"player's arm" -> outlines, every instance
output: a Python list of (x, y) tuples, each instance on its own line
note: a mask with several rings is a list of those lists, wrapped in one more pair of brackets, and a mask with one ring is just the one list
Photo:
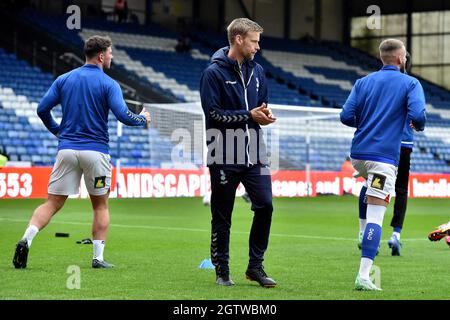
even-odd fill
[(120, 87), (114, 80), (107, 89), (107, 101), (108, 105), (117, 119), (126, 125), (131, 126), (145, 126), (147, 123), (146, 117), (142, 115), (138, 115), (131, 112), (128, 108), (123, 98), (123, 95)]
[(221, 123), (247, 123), (251, 118), (250, 112), (246, 110), (225, 110), (221, 108), (220, 103), (220, 96), (221, 94), (219, 85), (211, 70), (205, 70), (201, 76), (200, 85), (200, 93), (201, 97), (202, 107), (206, 116), (215, 121)]
[(357, 114), (358, 105), (357, 94), (358, 81), (356, 81), (355, 85), (354, 85), (348, 98), (344, 105), (340, 114), (340, 119), (342, 123), (348, 126), (353, 127), (357, 127), (358, 123)]
[(416, 80), (416, 81), (412, 82), (409, 89), (407, 98), (408, 102), (408, 115), (407, 119), (411, 122), (412, 127), (417, 131), (423, 131), (425, 127), (426, 120), (425, 101), (424, 92), (420, 82)]
[(60, 103), (59, 84), (59, 77), (53, 83), (42, 99), (38, 106), (37, 110), (37, 114), (44, 124), (49, 131), (56, 136), (59, 132), (60, 127), (51, 114), (51, 110)]

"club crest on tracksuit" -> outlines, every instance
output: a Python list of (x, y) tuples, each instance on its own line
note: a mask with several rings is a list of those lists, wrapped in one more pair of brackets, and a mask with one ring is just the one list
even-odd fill
[(220, 170), (220, 176), (221, 174), (220, 178), (221, 182), (219, 182), (223, 185), (227, 184), (229, 182), (226, 180), (226, 176), (224, 171), (222, 170)]

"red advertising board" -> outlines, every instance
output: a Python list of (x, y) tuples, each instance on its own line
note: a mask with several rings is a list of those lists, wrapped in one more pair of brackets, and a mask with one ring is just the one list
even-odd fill
[[(111, 197), (142, 198), (175, 197), (189, 197), (200, 196), (210, 189), (209, 176), (203, 176), (203, 170), (144, 169), (122, 168), (117, 184), (115, 169), (113, 173)], [(355, 179), (348, 174), (341, 172), (310, 172), (309, 180), (305, 171), (275, 171), (272, 176), (274, 197), (297, 197), (314, 196), (322, 194), (331, 194), (338, 195), (349, 194), (358, 195), (364, 182), (363, 178)], [(47, 185), (51, 171), (49, 167), (13, 168), (5, 167), (0, 169), (0, 198), (47, 198)], [(410, 197), (435, 197), (446, 198), (450, 197), (450, 174), (422, 174), (412, 173), (410, 177), (409, 190)], [(80, 193), (74, 197), (86, 198), (88, 195), (82, 178)], [(238, 196), (244, 192), (241, 185), (237, 192)]]

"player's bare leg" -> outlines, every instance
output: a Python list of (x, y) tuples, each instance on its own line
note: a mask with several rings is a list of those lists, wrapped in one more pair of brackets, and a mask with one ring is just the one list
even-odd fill
[(17, 243), (13, 260), (13, 264), (15, 268), (26, 268), (29, 249), (34, 238), (40, 230), (41, 230), (49, 223), (51, 219), (63, 206), (68, 195), (55, 195), (49, 194), (47, 199), (45, 203), (36, 208), (34, 212), (27, 228), (21, 240)]
[(47, 199), (45, 203), (36, 208), (31, 219), (30, 220), (29, 225), (35, 225), (40, 231), (49, 223), (51, 219), (63, 206), (68, 196), (66, 195), (55, 195), (49, 194)]
[(388, 203), (385, 200), (371, 196), (368, 195), (367, 198), (367, 203), (373, 205), (377, 205), (387, 207)]
[(103, 254), (106, 239), (108, 234), (109, 226), (109, 205), (108, 207), (109, 190), (108, 193), (104, 195), (98, 196), (90, 195), (92, 205), (94, 213), (93, 226), (92, 225), (93, 247), (93, 257), (92, 268), (110, 268), (115, 266), (104, 261)]

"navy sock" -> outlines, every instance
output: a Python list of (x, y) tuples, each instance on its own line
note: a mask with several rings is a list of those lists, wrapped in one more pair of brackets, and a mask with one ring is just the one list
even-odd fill
[(380, 243), (382, 228), (377, 224), (372, 223), (368, 223), (366, 226), (362, 242), (362, 257), (368, 258), (374, 260)]
[(402, 228), (400, 227), (394, 227), (393, 230), (393, 232), (396, 232), (401, 233)]
[(359, 198), (359, 218), (362, 219), (366, 219), (367, 209), (367, 203), (365, 203), (365, 202), (367, 187), (363, 186), (360, 193)]

